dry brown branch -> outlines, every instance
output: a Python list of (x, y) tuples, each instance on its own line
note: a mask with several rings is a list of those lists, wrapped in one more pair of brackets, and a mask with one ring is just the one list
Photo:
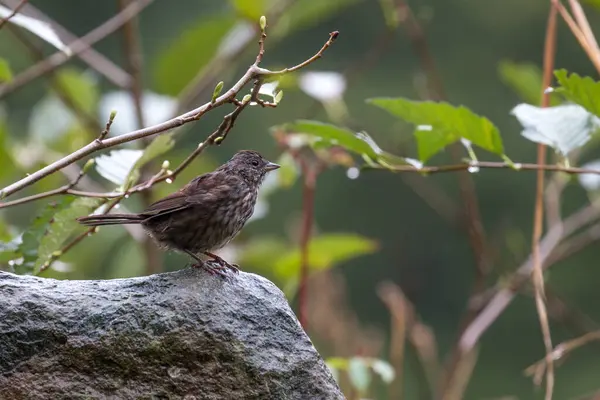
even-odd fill
[[(102, 75), (109, 81), (121, 88), (128, 88), (131, 83), (131, 76), (110, 60), (103, 55), (92, 48), (87, 48), (77, 55), (80, 59), (90, 67)], [(23, 13), (34, 18), (44, 21), (50, 24), (63, 41), (69, 43), (77, 41), (79, 38), (31, 4), (27, 4), (23, 9)], [(19, 5), (22, 0), (3, 0), (4, 3), (13, 8)]]

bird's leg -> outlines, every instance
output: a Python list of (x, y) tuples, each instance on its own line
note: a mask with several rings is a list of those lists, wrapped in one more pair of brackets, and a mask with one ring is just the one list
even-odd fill
[(236, 264), (229, 263), (217, 255), (207, 251), (206, 251), (202, 253), (210, 257), (220, 265), (224, 267), (228, 268), (235, 272), (239, 272), (239, 266)]
[(213, 275), (219, 275), (223, 277), (228, 277), (222, 270), (227, 268), (219, 263), (216, 267), (211, 266), (192, 252), (188, 250), (184, 250), (187, 254), (191, 256), (197, 263), (192, 264), (192, 267), (197, 268), (202, 268), (208, 272)]

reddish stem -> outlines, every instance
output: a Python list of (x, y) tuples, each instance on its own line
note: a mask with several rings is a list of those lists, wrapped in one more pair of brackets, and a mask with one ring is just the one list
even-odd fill
[(302, 226), (300, 242), (301, 253), (300, 257), (301, 263), (299, 289), (299, 320), (303, 328), (307, 330), (307, 305), (308, 297), (307, 299), (309, 267), (308, 253), (313, 221), (314, 197), (317, 173), (315, 169), (307, 166), (307, 163), (301, 161), (301, 166), (304, 179), (303, 183)]

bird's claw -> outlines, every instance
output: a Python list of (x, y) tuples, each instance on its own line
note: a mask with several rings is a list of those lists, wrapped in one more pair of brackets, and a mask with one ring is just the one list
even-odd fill
[(192, 264), (192, 267), (197, 268), (201, 268), (213, 275), (218, 275), (226, 279), (228, 275), (224, 272), (224, 267), (219, 264), (212, 266), (214, 265), (209, 265), (209, 264), (205, 262), (203, 263), (198, 263)]
[(232, 263), (230, 263), (226, 261), (222, 258), (214, 254), (206, 252), (205, 254), (212, 258), (221, 268), (226, 268), (231, 270), (235, 273), (239, 273), (240, 269), (238, 264)]

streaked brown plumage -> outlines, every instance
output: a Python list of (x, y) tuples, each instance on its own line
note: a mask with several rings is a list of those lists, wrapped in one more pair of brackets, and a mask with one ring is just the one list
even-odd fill
[[(237, 153), (227, 162), (214, 171), (197, 177), (178, 191), (152, 204), (143, 212), (135, 214), (120, 214), (94, 215), (77, 218), (80, 223), (89, 226), (124, 224), (141, 224), (145, 230), (162, 247), (187, 253), (199, 263), (194, 266), (201, 266), (214, 273), (222, 273), (223, 269), (228, 268), (237, 271), (237, 266), (228, 263), (211, 252), (223, 247), (238, 234), (252, 214), (256, 203), (259, 188), (265, 177), (267, 172), (277, 169), (278, 165), (268, 161), (255, 151), (244, 150)], [(202, 254), (209, 256), (217, 262), (218, 268), (209, 266), (198, 257)]]

